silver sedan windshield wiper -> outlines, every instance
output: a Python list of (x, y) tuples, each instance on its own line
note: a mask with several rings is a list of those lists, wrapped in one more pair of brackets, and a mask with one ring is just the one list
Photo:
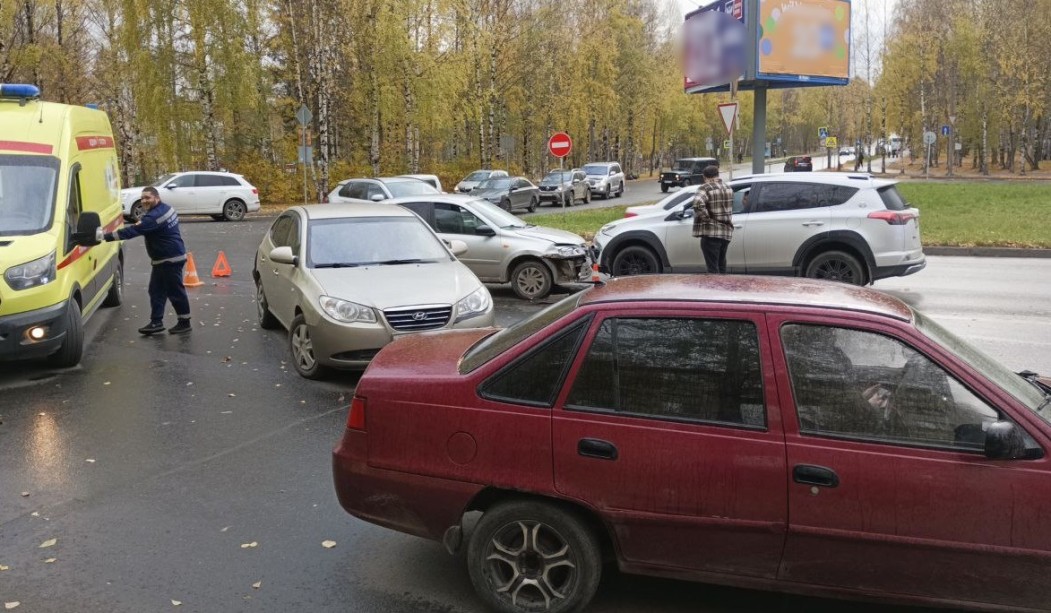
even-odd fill
[(375, 264), (382, 265), (399, 265), (404, 264), (427, 263), (433, 263), (437, 260), (416, 258), (414, 259), (394, 259), (375, 262)]
[(362, 265), (359, 263), (347, 263), (335, 262), (333, 263), (328, 263), (316, 264), (313, 268), (344, 268), (357, 267)]

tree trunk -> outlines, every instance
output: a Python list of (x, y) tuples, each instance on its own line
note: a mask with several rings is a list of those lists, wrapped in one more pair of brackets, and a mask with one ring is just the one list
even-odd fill
[(419, 173), (419, 146), (417, 141), (418, 133), (416, 122), (416, 99), (413, 90), (412, 76), (416, 73), (410, 66), (407, 56), (402, 62), (403, 76), (403, 100), (405, 107), (406, 122), (405, 131), (405, 147), (406, 161), (411, 173)]

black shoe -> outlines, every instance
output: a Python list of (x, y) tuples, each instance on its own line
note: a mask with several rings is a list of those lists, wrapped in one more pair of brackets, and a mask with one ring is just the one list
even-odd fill
[(165, 328), (162, 321), (150, 321), (148, 324), (138, 329), (139, 333), (147, 336), (164, 331)]
[(184, 334), (188, 333), (192, 331), (192, 326), (189, 319), (187, 317), (186, 319), (180, 318), (175, 326), (167, 330), (171, 334)]

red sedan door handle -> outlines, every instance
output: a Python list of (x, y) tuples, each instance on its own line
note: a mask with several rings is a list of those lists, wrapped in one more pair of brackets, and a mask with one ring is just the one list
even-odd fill
[(819, 466), (809, 465), (796, 465), (793, 469), (793, 480), (797, 483), (816, 486), (833, 488), (838, 487), (839, 483), (838, 475), (831, 469)]
[(578, 441), (578, 454), (584, 457), (609, 460), (616, 460), (618, 456), (618, 452), (616, 446), (607, 441), (596, 439), (585, 438)]

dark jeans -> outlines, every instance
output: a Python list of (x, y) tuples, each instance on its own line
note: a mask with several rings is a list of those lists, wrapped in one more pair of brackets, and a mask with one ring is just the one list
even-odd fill
[(701, 247), (708, 273), (720, 273), (725, 274), (727, 270), (726, 255), (730, 241), (724, 239), (709, 237), (701, 237)]
[(152, 266), (148, 291), (151, 307), (151, 321), (163, 322), (166, 301), (170, 301), (176, 313), (179, 318), (190, 318), (190, 308), (187, 293), (183, 284), (183, 275), (184, 261), (174, 263), (163, 263)]

